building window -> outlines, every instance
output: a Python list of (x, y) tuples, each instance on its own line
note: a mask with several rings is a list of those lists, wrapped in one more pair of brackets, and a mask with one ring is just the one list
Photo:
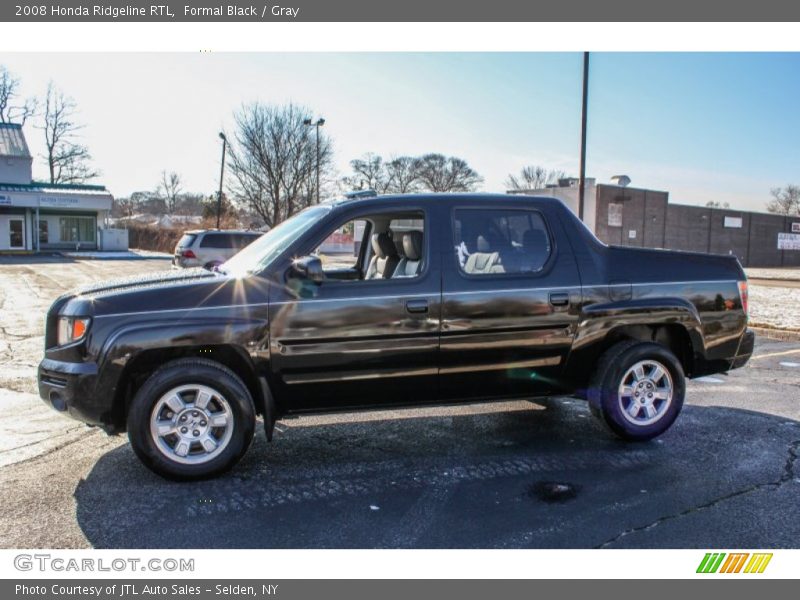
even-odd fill
[(94, 217), (60, 217), (60, 242), (83, 242), (94, 243), (96, 226)]
[(48, 221), (44, 220), (39, 220), (39, 244), (47, 244), (49, 241), (49, 226)]

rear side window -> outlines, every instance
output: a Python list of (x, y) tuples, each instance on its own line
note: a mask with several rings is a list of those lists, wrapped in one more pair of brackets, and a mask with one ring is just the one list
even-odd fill
[(241, 234), (237, 239), (236, 247), (241, 249), (247, 246), (253, 242), (260, 237), (260, 235), (254, 234)]
[(458, 209), (455, 213), (454, 228), (455, 256), (462, 272), (469, 275), (489, 275), (500, 274), (533, 273), (541, 270), (550, 256), (552, 249), (551, 239), (541, 213), (534, 210), (506, 209)]
[(201, 240), (200, 247), (207, 248), (228, 249), (234, 247), (234, 238), (232, 234), (218, 233), (209, 233), (204, 235), (203, 239)]
[(187, 247), (191, 246), (194, 242), (197, 236), (196, 234), (184, 234), (178, 242), (177, 247)]

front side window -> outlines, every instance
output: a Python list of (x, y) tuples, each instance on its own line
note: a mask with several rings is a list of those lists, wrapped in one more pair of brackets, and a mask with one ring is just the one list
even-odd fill
[(321, 259), (326, 278), (349, 281), (363, 281), (412, 278), (421, 274), (424, 263), (424, 214), (415, 213), (383, 214), (365, 217), (349, 221), (331, 232), (312, 253)]
[(455, 257), (462, 272), (468, 275), (478, 275), (536, 273), (542, 269), (550, 256), (552, 245), (544, 219), (538, 211), (514, 209), (458, 209), (455, 213), (454, 227)]
[(321, 244), (312, 253), (321, 258), (324, 272), (346, 269), (353, 269), (357, 267), (361, 246), (366, 228), (366, 220), (358, 219), (349, 222), (331, 232)]

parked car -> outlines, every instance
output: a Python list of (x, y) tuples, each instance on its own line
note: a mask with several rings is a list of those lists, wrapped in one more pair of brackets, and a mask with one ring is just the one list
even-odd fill
[(202, 267), (209, 269), (219, 266), (262, 235), (262, 232), (231, 230), (197, 230), (185, 232), (176, 245), (172, 262), (174, 268)]
[[(633, 441), (648, 440), (665, 432), (677, 418), (685, 399), (685, 379), (742, 367), (753, 352), (754, 335), (747, 327), (747, 281), (736, 257), (604, 245), (556, 198), (450, 194), (361, 198), (312, 206), (279, 225), (212, 272), (182, 271), (92, 285), (58, 298), (47, 314), (45, 356), (39, 367), (39, 395), (55, 409), (114, 433), (126, 431), (136, 455), (152, 470), (168, 478), (191, 479), (212, 476), (230, 469), (249, 448), (259, 414), (271, 440), (275, 420), (285, 415), (336, 410), (571, 394), (587, 400), (593, 412), (619, 437)], [(333, 233), (353, 244), (332, 259), (324, 254)], [(362, 240), (349, 240), (358, 231)]]

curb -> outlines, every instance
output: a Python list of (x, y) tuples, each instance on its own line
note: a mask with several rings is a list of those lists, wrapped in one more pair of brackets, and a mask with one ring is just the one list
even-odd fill
[(126, 254), (118, 256), (82, 256), (78, 254), (68, 253), (60, 253), (58, 254), (64, 258), (75, 260), (93, 260), (104, 261), (127, 260), (135, 261), (140, 260), (171, 260), (173, 256), (159, 256), (137, 255)]
[(748, 328), (755, 332), (757, 336), (775, 340), (783, 341), (800, 342), (800, 331), (777, 329), (755, 326), (751, 326)]

